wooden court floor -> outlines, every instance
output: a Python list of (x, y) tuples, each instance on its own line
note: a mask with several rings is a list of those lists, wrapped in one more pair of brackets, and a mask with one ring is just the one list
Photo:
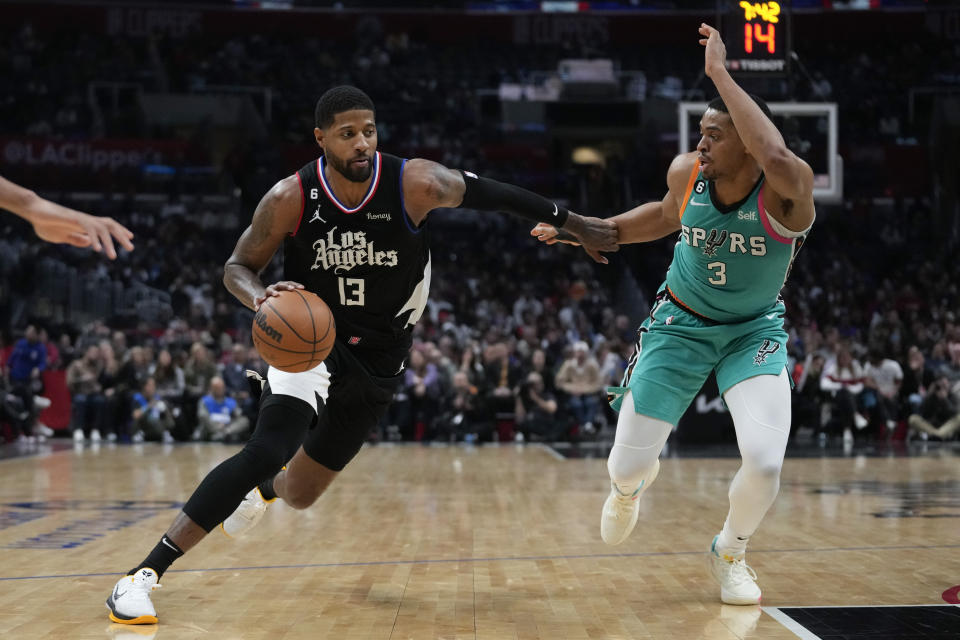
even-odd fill
[[(666, 458), (656, 484), (644, 497), (639, 526), (622, 547), (606, 547), (599, 538), (599, 512), (608, 488), (603, 459), (564, 459), (545, 446), (453, 447), (381, 446), (366, 448), (313, 508), (299, 513), (278, 503), (246, 538), (231, 540), (216, 531), (172, 567), (153, 596), (161, 624), (137, 629), (109, 623), (104, 602), (116, 578), (145, 556), (202, 476), (237, 447), (183, 444), (84, 448), (0, 461), (0, 638), (315, 639), (551, 639), (610, 638), (716, 639), (797, 637), (761, 608), (724, 606), (706, 570), (705, 550), (726, 516), (726, 488), (739, 463), (734, 459)], [(947, 453), (924, 457), (787, 459), (779, 500), (751, 544), (748, 561), (758, 572), (766, 606), (943, 604), (941, 593), (960, 582), (960, 458)]]

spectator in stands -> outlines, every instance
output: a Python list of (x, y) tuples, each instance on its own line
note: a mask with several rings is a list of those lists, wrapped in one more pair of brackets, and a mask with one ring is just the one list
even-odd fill
[(567, 395), (567, 406), (583, 431), (591, 434), (594, 430), (594, 424), (599, 406), (600, 394), (603, 384), (598, 363), (591, 355), (587, 343), (580, 340), (573, 345), (572, 356), (563, 362), (556, 376), (556, 387)]
[(249, 431), (250, 421), (242, 413), (235, 399), (226, 393), (226, 388), (223, 379), (218, 376), (212, 376), (209, 385), (209, 392), (200, 399), (198, 409), (198, 425), (193, 436), (194, 440), (207, 440), (231, 442), (237, 442), (245, 438)]
[(158, 354), (156, 362), (152, 365), (150, 375), (155, 382), (157, 394), (172, 406), (176, 406), (185, 391), (185, 380), (183, 371), (173, 360), (171, 353), (168, 349), (162, 349)]
[(478, 341), (474, 340), (469, 340), (461, 355), (459, 371), (467, 375), (469, 383), (483, 393), (485, 385), (485, 379), (486, 373), (484, 368), (482, 355), (483, 351)]
[(486, 347), (484, 355), (484, 373), (486, 400), (487, 407), (493, 414), (494, 420), (507, 420), (512, 417), (515, 410), (515, 391), (520, 380), (520, 373), (519, 368), (511, 359), (510, 349), (504, 341), (499, 341)]
[(954, 341), (950, 340), (947, 344), (947, 360), (939, 368), (937, 372), (938, 376), (946, 377), (952, 384), (960, 381), (960, 340)]
[(175, 421), (171, 407), (158, 395), (156, 382), (153, 377), (147, 377), (142, 386), (141, 390), (133, 394), (132, 398), (133, 442), (140, 442), (144, 440), (159, 440), (166, 444), (175, 441), (171, 434)]
[(225, 362), (220, 365), (220, 374), (226, 385), (227, 391), (242, 403), (249, 395), (249, 386), (247, 381), (245, 361), (247, 354), (247, 348), (243, 345), (238, 343), (231, 346), (229, 353), (229, 357)]
[(426, 357), (421, 349), (415, 348), (410, 351), (409, 362), (405, 372), (404, 384), (410, 405), (410, 413), (412, 432), (404, 429), (404, 425), (400, 425), (402, 434), (409, 437), (416, 441), (422, 440), (438, 415), (439, 411), (440, 384), (438, 371), (435, 365), (427, 361)]
[(907, 359), (907, 368), (904, 373), (903, 382), (901, 386), (901, 401), (906, 410), (907, 415), (918, 413), (924, 398), (935, 381), (935, 375), (926, 365), (925, 358), (920, 348), (915, 345), (909, 348)]
[[(183, 420), (184, 406), (185, 379), (182, 368), (177, 365), (169, 349), (161, 349), (157, 356), (156, 362), (151, 365), (150, 375), (155, 381), (158, 396), (163, 400), (169, 408), (178, 426), (181, 433), (186, 433), (193, 429), (193, 424), (185, 425)], [(193, 417), (192, 409), (189, 413)]]
[(24, 337), (15, 343), (6, 364), (7, 373), (10, 391), (20, 399), (24, 410), (28, 415), (25, 424), (25, 433), (18, 434), (28, 436), (32, 434), (32, 429), (36, 414), (34, 403), (34, 397), (42, 391), (43, 386), (41, 374), (47, 367), (47, 352), (45, 346), (40, 340), (39, 332), (34, 325), (28, 325), (25, 331)]
[(923, 402), (918, 413), (909, 416), (908, 423), (911, 429), (920, 433), (924, 439), (930, 435), (943, 440), (949, 439), (960, 430), (960, 404), (958, 400), (960, 396), (960, 383), (952, 383), (946, 376), (941, 376), (933, 384)]
[(63, 365), (61, 359), (60, 351), (55, 342), (51, 340), (47, 331), (45, 328), (39, 328), (39, 342), (43, 344), (46, 350), (46, 369), (51, 371), (63, 369)]
[(100, 430), (105, 434), (108, 441), (115, 442), (121, 434), (125, 434), (129, 423), (130, 399), (131, 394), (140, 388), (140, 384), (135, 384), (132, 388), (126, 379), (125, 368), (117, 359), (113, 346), (114, 342), (103, 339), (99, 344), (101, 365), (99, 379), (101, 390), (104, 400)]
[(859, 430), (867, 426), (868, 422), (860, 412), (859, 398), (864, 388), (864, 373), (861, 365), (852, 355), (848, 347), (840, 346), (835, 359), (826, 363), (820, 381), (821, 388), (831, 399), (831, 422), (834, 426), (834, 431), (842, 432), (844, 441), (853, 441), (853, 427)]
[(452, 376), (452, 389), (450, 394), (441, 399), (442, 409), (436, 425), (436, 433), (439, 439), (445, 437), (453, 441), (464, 438), (469, 435), (471, 440), (488, 435), (492, 427), (483, 404), (484, 400), (477, 387), (471, 383), (466, 371), (458, 370)]
[(544, 380), (540, 373), (531, 371), (516, 394), (516, 440), (521, 442), (534, 436), (547, 441), (553, 441), (562, 440), (569, 425), (567, 420), (557, 419), (558, 404), (552, 393), (546, 390)]
[(619, 386), (628, 361), (622, 355), (624, 350), (619, 342), (615, 340), (612, 341), (608, 340), (602, 343), (598, 349), (597, 358), (600, 369), (601, 378), (604, 386)]
[(83, 357), (74, 361), (67, 370), (67, 385), (72, 397), (72, 425), (74, 442), (83, 442), (86, 432), (92, 442), (99, 442), (101, 438), (100, 431), (106, 399), (102, 392), (100, 380), (102, 365), (99, 346), (91, 345), (86, 350)]
[(821, 388), (821, 379), (825, 364), (825, 357), (819, 353), (808, 353), (795, 386), (793, 397), (793, 418), (791, 422), (791, 438), (795, 433), (800, 426), (811, 428), (816, 434), (823, 434), (822, 414), (823, 392)]
[(190, 348), (190, 356), (184, 369), (187, 396), (198, 397), (203, 395), (209, 386), (212, 379), (218, 375), (217, 367), (210, 355), (209, 351), (201, 342), (194, 342)]
[(898, 362), (885, 356), (883, 349), (874, 346), (869, 353), (869, 359), (864, 368), (865, 384), (864, 397), (864, 407), (874, 410), (877, 421), (891, 431), (895, 428), (896, 422), (899, 418), (899, 393), (903, 378), (903, 370)]
[(540, 375), (544, 385), (545, 392), (555, 396), (555, 379), (556, 377), (554, 369), (548, 363), (545, 349), (536, 349), (531, 353), (529, 363), (525, 370), (527, 374), (535, 372)]
[(122, 331), (113, 331), (110, 340), (110, 345), (113, 349), (114, 355), (118, 362), (126, 362), (128, 347), (126, 334)]
[(61, 367), (65, 369), (71, 364), (76, 356), (76, 351), (70, 334), (64, 331), (60, 336), (58, 342), (58, 350), (60, 358)]

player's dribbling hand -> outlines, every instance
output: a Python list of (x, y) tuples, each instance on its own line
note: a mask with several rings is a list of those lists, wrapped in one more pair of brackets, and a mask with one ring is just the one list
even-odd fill
[(719, 70), (724, 70), (726, 54), (725, 46), (719, 34), (718, 30), (703, 22), (699, 28), (699, 32), (703, 37), (698, 42), (705, 47), (705, 74), (710, 77)]
[(254, 299), (254, 310), (258, 311), (263, 303), (270, 297), (274, 297), (279, 296), (280, 292), (299, 289), (304, 289), (303, 285), (299, 283), (291, 281), (281, 281), (268, 286), (267, 286), (262, 296), (259, 296)]

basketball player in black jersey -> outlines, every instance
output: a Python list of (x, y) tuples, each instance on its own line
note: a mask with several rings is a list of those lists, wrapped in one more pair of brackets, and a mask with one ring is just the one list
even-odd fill
[[(331, 307), (338, 331), (334, 348), (323, 364), (305, 373), (288, 373), (270, 368), (255, 432), (242, 451), (210, 471), (151, 553), (117, 583), (107, 602), (112, 621), (131, 625), (158, 622), (149, 594), (170, 564), (220, 524), (227, 535), (239, 535), (253, 525), (277, 496), (298, 510), (311, 506), (361, 448), (367, 434), (385, 412), (402, 377), (404, 362), (412, 341), (412, 330), (427, 302), (431, 268), (426, 215), (435, 208), (448, 207), (507, 211), (533, 221), (550, 223), (575, 235), (598, 261), (606, 261), (598, 252), (617, 250), (616, 226), (609, 221), (579, 216), (531, 192), (422, 159), (406, 160), (378, 152), (374, 104), (361, 90), (347, 86), (331, 89), (317, 102), (315, 135), (324, 155), (276, 184), (263, 198), (225, 267), (224, 284), (243, 304), (254, 310), (281, 291), (304, 288), (317, 294)], [(285, 280), (265, 287), (258, 276), (283, 245)]]

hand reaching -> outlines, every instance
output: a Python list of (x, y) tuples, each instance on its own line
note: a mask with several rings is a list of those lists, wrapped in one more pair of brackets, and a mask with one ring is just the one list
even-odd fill
[(64, 243), (79, 247), (89, 247), (98, 252), (102, 252), (110, 259), (115, 259), (117, 254), (114, 245), (114, 239), (126, 250), (132, 251), (134, 247), (131, 241), (133, 233), (112, 218), (94, 216), (74, 210), (43, 199), (37, 205), (29, 218), (38, 237), (48, 242), (57, 243)]
[(705, 47), (705, 74), (712, 78), (715, 73), (720, 70), (725, 70), (726, 49), (718, 30), (702, 22), (698, 32), (703, 36), (698, 42)]
[(546, 223), (538, 223), (530, 232), (532, 236), (537, 237), (539, 241), (551, 245), (558, 243), (568, 244), (574, 246), (580, 246), (580, 242), (571, 234)]
[[(569, 244), (575, 246), (583, 246), (585, 252), (596, 262), (602, 264), (609, 264), (608, 259), (600, 252), (614, 252), (620, 250), (617, 241), (619, 231), (617, 225), (612, 220), (584, 217), (571, 213), (567, 224), (571, 229), (558, 229), (551, 225), (540, 223), (531, 230), (531, 234), (540, 241), (550, 245), (558, 243)], [(591, 240), (599, 243), (592, 245)]]

